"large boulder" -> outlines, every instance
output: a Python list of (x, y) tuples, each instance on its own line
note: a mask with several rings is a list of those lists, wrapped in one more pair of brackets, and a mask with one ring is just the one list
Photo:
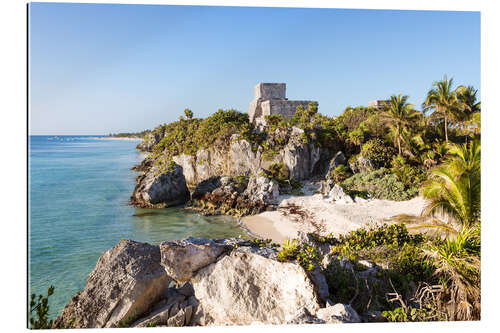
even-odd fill
[(354, 202), (352, 198), (347, 194), (346, 194), (341, 186), (337, 184), (335, 184), (328, 194), (330, 202), (331, 201), (337, 203), (345, 204), (352, 203)]
[(319, 309), (316, 314), (316, 317), (323, 320), (327, 323), (358, 323), (362, 321), (357, 313), (350, 305), (338, 303), (332, 306), (328, 306), (325, 308)]
[(147, 172), (138, 177), (138, 182), (131, 198), (131, 203), (141, 207), (165, 207), (178, 205), (186, 203), (190, 198), (190, 194), (186, 184), (186, 180), (184, 176), (182, 167), (174, 163), (163, 169), (158, 166), (154, 166)]
[(196, 271), (214, 262), (227, 248), (224, 244), (216, 243), (215, 241), (203, 238), (188, 237), (190, 238), (176, 241), (164, 242), (160, 243), (161, 257), (161, 263), (172, 278), (179, 282), (184, 282), (189, 280)]
[(243, 194), (248, 196), (249, 200), (255, 202), (262, 202), (266, 205), (275, 204), (278, 198), (279, 194), (279, 187), (278, 183), (265, 177), (261, 176), (250, 176), (247, 187)]
[(76, 294), (64, 308), (60, 317), (55, 320), (54, 327), (89, 328), (117, 327), (129, 324), (135, 319), (148, 312), (152, 306), (161, 298), (163, 293), (172, 280), (160, 264), (160, 247), (128, 240), (122, 240), (114, 247), (102, 254), (98, 261), (96, 266), (89, 276), (85, 288)]
[(295, 263), (281, 262), (251, 252), (234, 249), (231, 253), (214, 263), (198, 271), (191, 280), (203, 313), (203, 319), (201, 323), (205, 325), (248, 325), (253, 323), (274, 324), (282, 324), (296, 317), (297, 313), (305, 309), (308, 313), (315, 314), (319, 307), (319, 300), (314, 290), (314, 286), (301, 266)]
[(297, 180), (301, 180), (309, 178), (312, 174), (316, 164), (320, 159), (320, 148), (311, 143), (309, 144), (305, 142), (303, 138), (304, 134), (303, 130), (293, 126), (288, 143), (280, 153), (283, 162), (288, 168), (292, 177)]

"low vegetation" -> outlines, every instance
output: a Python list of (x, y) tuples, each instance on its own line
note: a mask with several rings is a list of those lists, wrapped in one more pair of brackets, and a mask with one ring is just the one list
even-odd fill
[(409, 186), (400, 181), (397, 176), (388, 169), (384, 168), (380, 168), (372, 171), (366, 171), (357, 173), (343, 181), (342, 185), (346, 190), (351, 191), (364, 192), (368, 193), (371, 197), (379, 199), (401, 201), (410, 199), (418, 194), (419, 188), (414, 185)]
[(48, 314), (50, 309), (49, 302), (49, 297), (54, 293), (54, 288), (51, 284), (48, 289), (46, 296), (42, 295), (31, 294), (30, 298), (29, 311), (29, 320), (30, 328), (35, 329), (51, 329), (53, 324), (53, 320), (49, 320)]

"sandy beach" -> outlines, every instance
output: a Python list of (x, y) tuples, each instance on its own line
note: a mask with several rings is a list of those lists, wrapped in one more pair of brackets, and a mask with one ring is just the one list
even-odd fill
[(314, 194), (310, 193), (304, 196), (280, 196), (277, 210), (265, 212), (257, 215), (245, 217), (241, 220), (242, 225), (252, 233), (262, 238), (271, 238), (274, 242), (281, 243), (287, 238), (296, 238), (299, 231), (324, 235), (330, 234), (338, 235), (375, 223), (379, 223), (398, 215), (403, 214), (419, 216), (425, 204), (425, 200), (420, 196), (407, 201), (394, 201), (374, 199), (362, 202), (346, 203), (336, 203), (321, 194)]

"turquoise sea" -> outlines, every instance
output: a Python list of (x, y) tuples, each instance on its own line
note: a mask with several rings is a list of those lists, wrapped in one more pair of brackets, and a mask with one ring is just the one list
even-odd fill
[(157, 244), (165, 240), (179, 239), (190, 236), (216, 237), (236, 236), (245, 234), (233, 218), (223, 216), (213, 217), (204, 217), (179, 207), (154, 210), (136, 208), (129, 205), (129, 198), (134, 188), (137, 174), (130, 168), (142, 160), (143, 156), (135, 147), (138, 141), (104, 140), (86, 136), (29, 136), (29, 199), (28, 203), (29, 221), (29, 266), (28, 275), (29, 293), (46, 294), (48, 286), (52, 284), (55, 288), (54, 295), (50, 297), (51, 317), (56, 317), (73, 295), (85, 286), (87, 277), (94, 267), (100, 255), (124, 238)]

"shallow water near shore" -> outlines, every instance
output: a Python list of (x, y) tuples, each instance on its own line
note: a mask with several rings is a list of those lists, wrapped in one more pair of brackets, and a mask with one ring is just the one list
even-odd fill
[(51, 317), (57, 316), (65, 305), (76, 292), (84, 287), (88, 275), (95, 266), (100, 255), (124, 238), (157, 244), (165, 240), (172, 240), (192, 236), (215, 238), (245, 235), (245, 231), (239, 227), (235, 219), (226, 216), (206, 217), (179, 207), (163, 209), (140, 209), (127, 205), (135, 185), (135, 177), (139, 174), (129, 169), (142, 160), (143, 156), (135, 147), (139, 141), (125, 140), (101, 140), (87, 136), (30, 136), (29, 141), (29, 236), (29, 293), (46, 293), (49, 285), (55, 285), (54, 295), (50, 297)]

